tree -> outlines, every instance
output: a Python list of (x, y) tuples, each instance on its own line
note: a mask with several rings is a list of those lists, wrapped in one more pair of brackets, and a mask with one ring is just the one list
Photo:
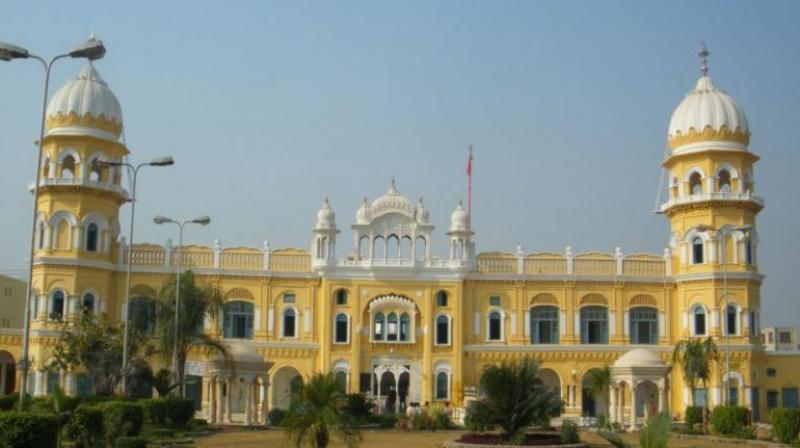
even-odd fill
[(347, 402), (345, 391), (341, 383), (332, 373), (313, 375), (307, 383), (301, 385), (287, 414), (282, 421), (285, 427), (286, 435), (290, 444), (296, 447), (309, 446), (316, 448), (325, 448), (329, 444), (331, 432), (337, 434), (346, 448), (356, 447), (362, 438), (356, 422), (345, 410)]
[(227, 348), (221, 341), (211, 337), (203, 331), (206, 315), (215, 320), (220, 314), (223, 304), (223, 299), (218, 289), (213, 287), (202, 287), (195, 285), (194, 273), (190, 270), (181, 274), (180, 283), (180, 302), (179, 319), (176, 328), (175, 315), (175, 300), (176, 284), (174, 277), (165, 281), (159, 293), (157, 312), (156, 343), (159, 351), (167, 364), (171, 364), (175, 343), (177, 339), (177, 371), (175, 375), (177, 384), (181, 385), (185, 384), (185, 366), (188, 355), (192, 350), (201, 349), (222, 354), (226, 360), (230, 357)]
[(521, 437), (527, 427), (533, 424), (544, 425), (559, 412), (561, 404), (560, 399), (554, 392), (547, 389), (538, 375), (539, 371), (538, 363), (530, 358), (525, 358), (520, 361), (504, 362), (499, 365), (490, 365), (486, 367), (480, 380), (481, 399), (471, 403), (468, 412), (468, 417), (475, 420), (490, 419), (486, 422), (474, 421), (475, 427), (489, 428), (500, 425), (508, 439)]
[(587, 380), (588, 392), (597, 403), (602, 398), (605, 406), (606, 416), (608, 415), (608, 408), (609, 404), (608, 400), (609, 392), (613, 384), (611, 370), (609, 366), (598, 369), (593, 369), (589, 371)]
[[(122, 322), (111, 321), (105, 313), (96, 318), (91, 314), (85, 314), (73, 325), (65, 322), (59, 331), (58, 339), (53, 349), (53, 360), (48, 368), (66, 371), (82, 366), (92, 381), (95, 394), (107, 396), (114, 393), (123, 376), (122, 356), (124, 339), (124, 330)], [(132, 327), (129, 327), (128, 350), (132, 361), (141, 354), (145, 357), (151, 351), (143, 334)]]
[[(712, 364), (716, 363), (719, 359), (719, 350), (711, 336), (705, 339), (699, 338), (691, 338), (678, 342), (675, 347), (673, 353), (673, 362), (681, 364), (684, 380), (688, 385), (690, 389), (693, 398), (699, 381), (706, 389), (711, 376), (712, 368)], [(706, 407), (707, 403), (703, 403), (703, 428), (707, 428), (707, 417)]]

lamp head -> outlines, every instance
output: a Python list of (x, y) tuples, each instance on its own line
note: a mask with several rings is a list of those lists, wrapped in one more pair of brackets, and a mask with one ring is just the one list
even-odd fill
[(149, 163), (148, 161), (148, 165), (153, 166), (169, 166), (175, 164), (174, 159), (170, 156), (166, 156), (168, 157), (163, 157), (152, 159)]
[(12, 60), (13, 58), (13, 56), (9, 53), (3, 50), (0, 50), (0, 60), (3, 61), (7, 62)]
[(7, 61), (12, 59), (16, 59), (20, 58), (24, 59), (29, 57), (29, 53), (27, 49), (11, 44), (0, 41), (0, 59)]
[(106, 53), (106, 49), (102, 41), (92, 36), (85, 42), (79, 45), (69, 52), (69, 56), (73, 58), (85, 58), (91, 61), (99, 60), (104, 57)]
[(208, 216), (203, 216), (196, 218), (189, 222), (204, 225), (209, 225), (212, 219)]
[(156, 224), (162, 224), (174, 222), (172, 219), (157, 215), (153, 218), (153, 222)]

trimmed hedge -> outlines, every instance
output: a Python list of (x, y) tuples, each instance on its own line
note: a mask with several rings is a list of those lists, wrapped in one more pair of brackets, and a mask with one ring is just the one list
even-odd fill
[(800, 432), (800, 410), (784, 408), (777, 408), (772, 410), (771, 417), (773, 434), (777, 439), (783, 443), (791, 443), (797, 439)]
[(703, 420), (703, 407), (697, 406), (687, 406), (685, 410), (685, 422), (689, 428), (693, 428), (696, 424), (701, 424)]
[(96, 407), (92, 406), (81, 405), (75, 410), (65, 428), (66, 436), (75, 443), (75, 448), (90, 448), (102, 446), (104, 430), (104, 415), (103, 411)]
[(19, 400), (19, 394), (15, 393), (0, 397), (0, 411), (8, 411), (13, 410), (16, 406)]
[(113, 444), (116, 439), (120, 437), (132, 437), (138, 435), (142, 428), (144, 421), (144, 409), (142, 405), (138, 403), (115, 401), (104, 402), (96, 406), (101, 410), (104, 416), (103, 423), (105, 430), (105, 436), (108, 443)]
[(166, 426), (169, 412), (168, 411), (168, 404), (166, 399), (161, 398), (145, 399), (141, 401), (143, 408), (145, 420), (147, 423), (158, 426)]
[(749, 411), (746, 407), (738, 406), (717, 406), (712, 410), (711, 419), (711, 423), (715, 432), (721, 435), (732, 435), (740, 433), (742, 429), (748, 427)]
[(271, 425), (277, 426), (281, 426), (283, 421), (286, 416), (286, 411), (278, 408), (274, 408), (268, 412), (268, 418)]
[(126, 437), (124, 436), (117, 439), (114, 444), (114, 448), (147, 448), (147, 440), (141, 437)]
[(56, 415), (28, 412), (1, 412), (0, 417), (0, 446), (18, 448), (56, 448), (58, 439), (58, 420)]
[(141, 401), (144, 411), (145, 421), (151, 424), (164, 427), (171, 426), (175, 426), (179, 427), (184, 426), (193, 418), (195, 412), (193, 399), (189, 399), (171, 396), (166, 398), (158, 398), (143, 400)]

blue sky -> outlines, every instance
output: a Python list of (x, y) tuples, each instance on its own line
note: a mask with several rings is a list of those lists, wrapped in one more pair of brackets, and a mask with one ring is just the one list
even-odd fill
[[(800, 316), (794, 280), (800, 256), (800, 239), (795, 237), (800, 191), (797, 178), (800, 98), (798, 83), (800, 35), (796, 30), (800, 2), (523, 2), (501, 1), (227, 2), (149, 1), (127, 2), (31, 2), (8, 4), (0, 21), (0, 40), (16, 43), (47, 57), (66, 50), (95, 32), (110, 51), (96, 66), (120, 99), (133, 161), (170, 153), (178, 162), (171, 168), (141, 172), (136, 240), (163, 243), (174, 230), (149, 223), (154, 213), (184, 218), (209, 213), (214, 221), (208, 228), (188, 228), (186, 239), (208, 245), (217, 237), (226, 245), (308, 246), (315, 213), (324, 197), (329, 196), (340, 227), (339, 254), (351, 251), (349, 226), (364, 195), (373, 199), (385, 191), (393, 175), (401, 192), (414, 200), (423, 195), (437, 225), (437, 252), (445, 256), (444, 235), (452, 209), (465, 194), (464, 168), (467, 144), (475, 145), (474, 227), (479, 250), (512, 250), (520, 243), (529, 251), (593, 250), (660, 253), (669, 241), (666, 219), (653, 213), (669, 115), (699, 75), (698, 46), (704, 40), (711, 50), (710, 75), (746, 109), (753, 134), (750, 149), (762, 157), (755, 171), (758, 192), (768, 203), (758, 220), (760, 269), (768, 276), (763, 287), (764, 324), (796, 324)], [(0, 272), (16, 272), (25, 266), (31, 199), (25, 188), (33, 178), (42, 71), (33, 63), (0, 64), (0, 144), (5, 168), (0, 179)], [(53, 81), (56, 88), (80, 71), (81, 62), (65, 61), (56, 66)]]

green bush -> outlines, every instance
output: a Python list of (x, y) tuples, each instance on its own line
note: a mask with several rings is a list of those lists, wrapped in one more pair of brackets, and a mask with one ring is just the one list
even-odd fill
[(493, 429), (494, 427), (491, 411), (488, 405), (483, 400), (474, 400), (468, 404), (464, 422), (467, 429), (473, 431), (482, 432)]
[(685, 423), (691, 428), (698, 424), (702, 424), (703, 418), (703, 407), (697, 406), (687, 406), (685, 410)]
[(276, 426), (281, 426), (283, 421), (286, 416), (286, 411), (278, 408), (274, 408), (268, 412), (269, 424)]
[(145, 422), (153, 425), (162, 427), (166, 425), (169, 413), (169, 405), (166, 399), (160, 398), (149, 399), (141, 400), (140, 402), (143, 408)]
[(800, 410), (783, 408), (772, 409), (771, 416), (773, 434), (781, 443), (790, 443), (797, 439), (800, 432)]
[(352, 393), (346, 395), (346, 402), (344, 407), (344, 411), (354, 418), (363, 421), (367, 419), (371, 415), (375, 405), (369, 397), (364, 393)]
[(114, 448), (147, 448), (147, 440), (141, 437), (129, 437), (124, 436), (117, 438), (114, 444)]
[(123, 436), (130, 437), (138, 435), (142, 428), (144, 420), (144, 410), (142, 405), (137, 403), (118, 401), (111, 401), (97, 405), (104, 415), (103, 423), (105, 430), (105, 436), (109, 444), (113, 444), (116, 439)]
[(399, 418), (393, 414), (385, 414), (383, 415), (373, 415), (369, 418), (372, 423), (376, 423), (380, 428), (385, 429), (390, 429), (395, 427)]
[(578, 426), (574, 421), (570, 420), (564, 420), (561, 427), (560, 436), (562, 444), (575, 444), (580, 443), (580, 437), (578, 431)]
[(14, 409), (17, 404), (19, 400), (19, 394), (15, 393), (16, 394), (11, 394), (0, 397), (0, 411), (9, 411)]
[(0, 417), (0, 447), (23, 448), (55, 448), (58, 440), (58, 420), (56, 415), (28, 412), (1, 412)]
[(152, 440), (156, 440), (172, 438), (175, 436), (175, 430), (168, 428), (157, 428), (149, 428), (144, 430), (141, 434), (141, 436), (147, 439)]
[(103, 433), (103, 425), (104, 415), (102, 411), (96, 407), (92, 406), (80, 405), (75, 410), (65, 427), (65, 432), (68, 438), (75, 444), (75, 448), (92, 448), (102, 445)]
[(194, 400), (187, 398), (183, 398), (175, 396), (171, 396), (166, 398), (168, 405), (168, 419), (171, 425), (177, 427), (182, 427), (187, 425), (194, 416), (195, 412)]
[(740, 406), (716, 406), (712, 411), (710, 420), (714, 431), (718, 434), (727, 436), (735, 434), (743, 428), (748, 426), (749, 411), (746, 407)]

